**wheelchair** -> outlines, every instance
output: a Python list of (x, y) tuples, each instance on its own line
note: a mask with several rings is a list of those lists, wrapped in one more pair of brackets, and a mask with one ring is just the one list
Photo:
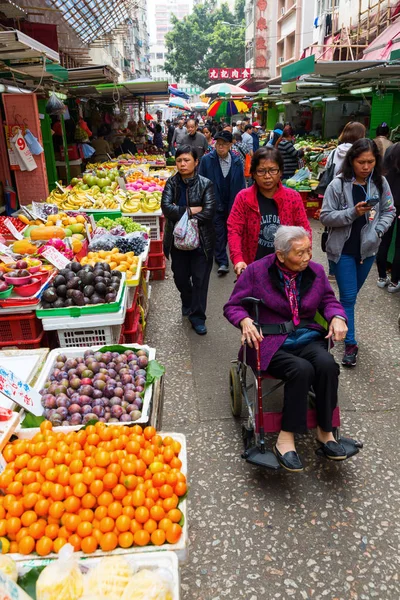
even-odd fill
[[(241, 416), (244, 401), (248, 412), (247, 420), (242, 426), (242, 436), (244, 447), (242, 457), (249, 463), (266, 469), (278, 470), (282, 468), (273, 452), (267, 448), (265, 437), (267, 433), (278, 433), (281, 429), (282, 414), (278, 412), (270, 412), (264, 409), (265, 402), (275, 391), (284, 386), (285, 382), (274, 378), (261, 370), (260, 349), (256, 350), (256, 369), (247, 364), (247, 346), (245, 342), (243, 350), (243, 358), (232, 361), (229, 377), (231, 408), (233, 416), (237, 418)], [(333, 412), (333, 432), (336, 440), (344, 446), (347, 454), (347, 459), (356, 455), (363, 446), (363, 442), (353, 439), (340, 436), (340, 411), (338, 405)], [(263, 301), (252, 297), (242, 299), (242, 305), (250, 306), (255, 317), (254, 324), (261, 332), (263, 327), (259, 322), (259, 306)], [(307, 427), (311, 429), (317, 426), (315, 403), (315, 395), (311, 387), (309, 394), (309, 406), (307, 416)], [(263, 393), (262, 385), (265, 380), (278, 381), (267, 392)], [(318, 448), (315, 453), (320, 457), (324, 457), (324, 453)], [(290, 331), (282, 329), (286, 324), (280, 324), (281, 332), (286, 333)]]

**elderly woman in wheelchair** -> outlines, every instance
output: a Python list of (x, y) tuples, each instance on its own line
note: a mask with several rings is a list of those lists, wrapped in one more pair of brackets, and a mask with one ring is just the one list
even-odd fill
[[(319, 445), (319, 453), (328, 459), (337, 461), (347, 459), (347, 450), (333, 435), (332, 416), (337, 403), (339, 367), (327, 349), (332, 340), (343, 341), (347, 331), (345, 311), (336, 298), (322, 266), (312, 261), (312, 251), (309, 233), (302, 227), (280, 226), (275, 237), (275, 253), (251, 264), (239, 278), (232, 294), (224, 309), (224, 315), (231, 323), (242, 330), (242, 345), (246, 345), (247, 363), (257, 369), (257, 358), (260, 371), (285, 382), (281, 430), (273, 450), (279, 465), (289, 471), (296, 472), (303, 470), (303, 466), (295, 447), (295, 434), (307, 432), (308, 395), (312, 386), (314, 392), (317, 423), (317, 441)], [(257, 310), (256, 322), (251, 315), (251, 306), (255, 302)], [(316, 321), (327, 323), (325, 328)]]

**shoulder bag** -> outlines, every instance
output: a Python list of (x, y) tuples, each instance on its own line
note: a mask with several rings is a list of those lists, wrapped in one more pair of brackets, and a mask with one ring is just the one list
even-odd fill
[(196, 249), (200, 246), (200, 239), (197, 219), (189, 218), (189, 211), (190, 209), (187, 197), (188, 206), (180, 220), (176, 224), (173, 231), (174, 241), (174, 246), (179, 250), (190, 251)]

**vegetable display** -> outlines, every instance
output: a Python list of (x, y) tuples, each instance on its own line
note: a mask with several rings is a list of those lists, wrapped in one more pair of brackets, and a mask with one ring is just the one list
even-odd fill
[(3, 455), (7, 464), (0, 476), (0, 487), (4, 493), (1, 509), (0, 535), (10, 542), (10, 552), (29, 555), (35, 552), (40, 556), (46, 556), (53, 552), (58, 553), (68, 542), (75, 550), (90, 554), (101, 548), (103, 552), (136, 546), (176, 544), (182, 535), (182, 513), (178, 504), (187, 491), (186, 476), (181, 472), (180, 443), (169, 436), (162, 438), (153, 427), (107, 425), (100, 422), (75, 432), (55, 433), (49, 421), (43, 421), (38, 432), (31, 440), (17, 439), (4, 447)]
[(132, 233), (138, 231), (146, 231), (146, 227), (139, 224), (129, 217), (120, 217), (113, 220), (107, 217), (104, 217), (97, 222), (98, 227), (102, 227), (108, 230), (112, 230), (115, 226), (120, 225), (124, 229), (126, 233)]

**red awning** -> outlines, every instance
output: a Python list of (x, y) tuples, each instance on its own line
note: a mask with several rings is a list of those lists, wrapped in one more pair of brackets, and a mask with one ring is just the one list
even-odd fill
[(398, 20), (381, 33), (364, 51), (362, 60), (366, 60), (371, 61), (376, 60), (380, 60), (384, 61), (389, 59), (391, 52), (394, 50), (400, 49), (400, 18)]

